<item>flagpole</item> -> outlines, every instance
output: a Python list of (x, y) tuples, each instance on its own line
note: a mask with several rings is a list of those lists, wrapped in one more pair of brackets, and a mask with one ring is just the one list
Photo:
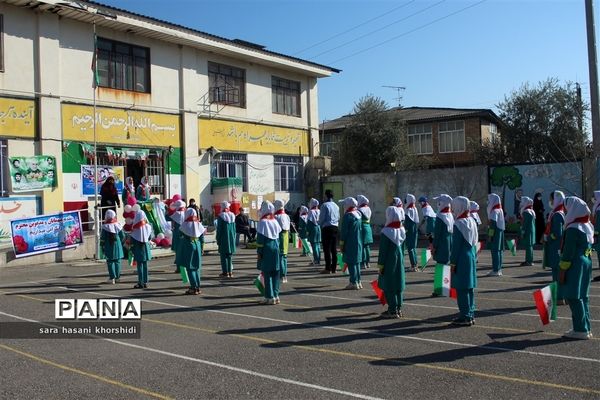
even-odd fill
[(93, 79), (93, 127), (94, 149), (94, 194), (95, 226), (95, 259), (99, 261), (100, 248), (100, 217), (101, 213), (98, 207), (98, 174), (97, 151), (96, 112), (96, 92), (98, 83), (97, 80), (97, 46), (96, 25), (94, 21), (93, 25), (94, 41), (94, 53), (93, 58), (94, 62)]

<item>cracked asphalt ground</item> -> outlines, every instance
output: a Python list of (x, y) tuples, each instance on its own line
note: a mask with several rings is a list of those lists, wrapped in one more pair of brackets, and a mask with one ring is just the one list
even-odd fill
[[(385, 309), (378, 303), (368, 283), (376, 278), (376, 268), (363, 271), (363, 291), (344, 290), (349, 278), (343, 275), (323, 275), (293, 248), (289, 257), (289, 282), (282, 285), (281, 305), (272, 306), (259, 305), (260, 296), (252, 283), (257, 274), (255, 250), (242, 249), (234, 256), (234, 279), (220, 279), (219, 255), (213, 252), (203, 258), (201, 296), (188, 296), (178, 274), (174, 274), (173, 256), (151, 260), (149, 289), (134, 290), (135, 270), (123, 263), (123, 280), (117, 285), (106, 284), (106, 264), (90, 262), (7, 268), (0, 269), (0, 324), (26, 320), (54, 321), (54, 299), (67, 298), (142, 298), (141, 339), (2, 339), (0, 343), (0, 399), (133, 399), (142, 398), (213, 399), (286, 399), (347, 398), (376, 399), (446, 398), (499, 399), (531, 398), (546, 399), (599, 399), (600, 391), (600, 283), (592, 282), (590, 304), (594, 340), (573, 341), (561, 337), (571, 326), (569, 307), (559, 307), (557, 321), (543, 327), (533, 304), (532, 291), (550, 282), (550, 272), (540, 269), (541, 253), (537, 250), (535, 267), (520, 267), (523, 251), (514, 258), (506, 251), (504, 277), (484, 277), (491, 267), (489, 252), (483, 251), (479, 258), (476, 325), (472, 327), (453, 327), (448, 324), (456, 316), (457, 306), (450, 298), (431, 298), (433, 269), (408, 274), (402, 319), (385, 321), (378, 315)], [(594, 276), (600, 274), (594, 259)]]

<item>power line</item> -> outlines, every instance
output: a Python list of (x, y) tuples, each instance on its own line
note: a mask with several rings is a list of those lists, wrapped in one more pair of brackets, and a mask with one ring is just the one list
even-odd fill
[(334, 64), (346, 59), (353, 57), (357, 55), (378, 47), (405, 36), (432, 25), (438, 22), (460, 13), (488, 1), (489, 0), (480, 0), (478, 2), (463, 8), (439, 18), (433, 20), (428, 23), (422, 25), (398, 35), (379, 43), (336, 60), (332, 61), (327, 64)]
[(293, 54), (296, 55), (300, 54), (310, 49), (318, 46), (322, 44), (330, 41), (336, 38), (352, 31), (358, 28), (368, 24), (389, 14), (407, 6), (416, 1), (417, 0), (412, 0), (408, 2), (392, 9), (384, 13), (370, 19), (364, 22), (354, 26), (340, 33), (334, 35), (328, 38), (316, 43), (297, 52)]
[(373, 31), (367, 33), (356, 38), (341, 44), (337, 46), (324, 51), (314, 56), (309, 58), (309, 60), (313, 60), (318, 57), (322, 55), (346, 46), (368, 36), (381, 31), (391, 26), (404, 21), (412, 17), (422, 13), (443, 3), (448, 0), (441, 0), (434, 4), (424, 8), (416, 12), (398, 20), (392, 22), (380, 28)]

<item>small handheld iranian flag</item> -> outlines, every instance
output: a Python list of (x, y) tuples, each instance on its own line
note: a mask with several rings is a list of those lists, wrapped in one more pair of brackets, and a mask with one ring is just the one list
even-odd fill
[(264, 295), (265, 290), (264, 283), (264, 276), (261, 272), (254, 281), (254, 285), (256, 286), (259, 291), (261, 295)]
[(420, 256), (420, 261), (419, 266), (420, 264), (421, 269), (424, 269), (427, 265), (432, 256), (431, 250), (429, 249), (421, 249)]
[(128, 265), (135, 268), (136, 266), (137, 268), (137, 264), (136, 262), (133, 258), (133, 252), (130, 248), (128, 251)]
[(301, 239), (302, 243), (302, 246), (305, 252), (309, 254), (312, 254), (312, 248), (308, 242), (307, 239)]
[(342, 272), (346, 275), (348, 275), (349, 274), (348, 269), (348, 265), (349, 264), (345, 263), (344, 262)]
[(342, 253), (337, 253), (337, 265), (339, 270), (343, 270), (344, 268), (343, 256)]
[(371, 285), (378, 299), (383, 306), (387, 303), (384, 292), (383, 291), (379, 286), (378, 279), (371, 281)]
[(556, 320), (556, 313), (557, 309), (556, 305), (557, 299), (557, 282), (552, 282), (551, 284), (541, 289), (534, 291), (533, 295), (535, 302), (536, 307), (540, 317), (543, 325), (547, 325), (552, 321)]
[(182, 283), (186, 284), (187, 282), (188, 284), (189, 280), (186, 268), (182, 266), (179, 266), (179, 271), (182, 279)]
[(448, 265), (436, 264), (435, 268), (434, 277), (434, 288), (433, 290), (437, 295), (446, 297), (457, 298), (457, 294), (455, 289), (451, 288), (451, 267)]
[(516, 256), (517, 244), (516, 239), (512, 239), (506, 241), (507, 246), (513, 256)]

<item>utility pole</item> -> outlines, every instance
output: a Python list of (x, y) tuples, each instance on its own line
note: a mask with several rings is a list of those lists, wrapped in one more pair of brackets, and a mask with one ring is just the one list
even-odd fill
[(402, 101), (402, 94), (401, 94), (406, 88), (407, 87), (399, 86), (389, 86), (385, 85), (381, 87), (389, 88), (393, 89), (397, 91), (397, 98), (394, 99), (398, 101), (398, 107), (402, 107), (401, 103)]
[(589, 75), (590, 86), (591, 106), (592, 132), (593, 148), (594, 156), (599, 159), (600, 156), (600, 109), (598, 87), (598, 79), (597, 58), (596, 47), (595, 28), (593, 8), (593, 0), (585, 0), (587, 36), (588, 53)]

